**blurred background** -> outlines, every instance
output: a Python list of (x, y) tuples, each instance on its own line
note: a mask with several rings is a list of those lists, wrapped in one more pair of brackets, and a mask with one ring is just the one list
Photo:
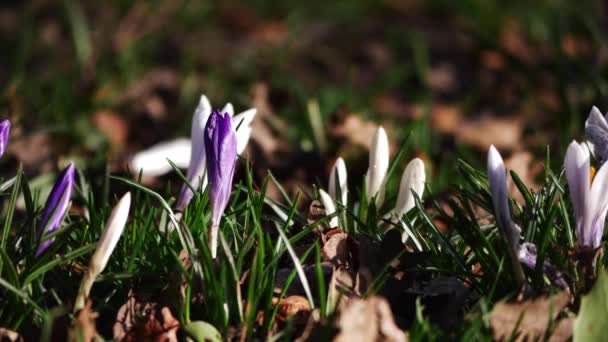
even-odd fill
[[(439, 191), (456, 182), (456, 161), (460, 157), (482, 167), (489, 143), (497, 145), (509, 165), (532, 188), (537, 174), (541, 171), (547, 146), (551, 146), (553, 169), (560, 168), (567, 141), (582, 137), (585, 119), (592, 105), (608, 111), (607, 44), (608, 4), (598, 1), (572, 0), (506, 1), (476, 0), (288, 1), (87, 1), (3, 1), (0, 5), (0, 116), (10, 118), (13, 123), (8, 153), (2, 160), (2, 174), (12, 174), (20, 162), (32, 177), (52, 172), (72, 158), (86, 174), (126, 173), (126, 161), (134, 153), (162, 141), (189, 135), (191, 118), (201, 93), (206, 94), (216, 108), (232, 101), (237, 113), (252, 107), (259, 109), (246, 155), (258, 180), (266, 175), (268, 168), (292, 192), (313, 183), (326, 184), (331, 166), (338, 155), (346, 158), (351, 185), (358, 187), (367, 168), (367, 151), (375, 126), (381, 123), (387, 130), (393, 154), (406, 142), (408, 159), (417, 155), (426, 161), (431, 189)], [(164, 187), (167, 180), (178, 181), (174, 174), (151, 182), (152, 186)]]

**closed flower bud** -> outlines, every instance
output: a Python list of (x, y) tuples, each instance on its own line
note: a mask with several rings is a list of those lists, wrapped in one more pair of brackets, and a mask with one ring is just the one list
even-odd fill
[(81, 283), (80, 288), (75, 305), (76, 310), (82, 308), (93, 284), (96, 277), (103, 272), (111, 255), (115, 248), (127, 222), (131, 201), (131, 193), (125, 194), (114, 208), (106, 224), (105, 229), (99, 241), (95, 252), (90, 260), (89, 267)]
[(0, 121), (0, 155), (1, 157), (4, 153), (8, 144), (8, 141), (10, 130), (11, 125), (9, 120), (4, 120)]
[(347, 171), (346, 166), (344, 161), (340, 156), (336, 161), (331, 171), (328, 190), (331, 197), (334, 201), (339, 203), (342, 205), (347, 205), (348, 188), (347, 175)]
[(213, 259), (216, 257), (217, 251), (218, 230), (223, 213), (228, 203), (232, 188), (232, 184), (237, 154), (237, 138), (229, 115), (214, 111), (211, 115), (205, 128), (204, 135), (204, 144), (206, 156), (207, 174), (210, 188), (209, 197), (211, 209), (211, 225), (209, 235), (209, 245)]
[(62, 172), (58, 180), (52, 189), (48, 197), (42, 213), (42, 218), (38, 230), (38, 237), (41, 242), (35, 254), (36, 257), (43, 253), (53, 242), (54, 238), (43, 241), (45, 235), (56, 231), (61, 225), (70, 206), (70, 200), (75, 180), (75, 166), (71, 162)]
[(385, 178), (388, 170), (389, 162), (389, 150), (388, 139), (385, 130), (380, 126), (377, 130), (372, 139), (371, 147), (369, 157), (369, 167), (366, 176), (366, 196), (369, 203), (375, 196), (376, 200), (375, 203), (378, 208), (382, 205), (384, 198), (384, 194)]

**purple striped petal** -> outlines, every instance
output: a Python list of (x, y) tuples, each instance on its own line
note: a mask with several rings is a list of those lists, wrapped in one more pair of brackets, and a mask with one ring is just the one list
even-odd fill
[[(46, 234), (51, 233), (58, 229), (61, 225), (68, 210), (70, 205), (70, 200), (75, 180), (75, 166), (71, 162), (62, 172), (58, 180), (55, 184), (50, 193), (45, 204), (42, 214), (42, 218), (38, 230), (38, 237), (40, 241)], [(35, 255), (36, 257), (43, 253), (53, 242), (54, 238), (43, 241), (40, 245)]]
[(224, 210), (228, 202), (231, 191), (233, 177), (237, 154), (237, 144), (235, 131), (232, 127), (231, 119), (228, 114), (223, 114), (218, 111), (214, 111), (208, 121), (205, 130), (205, 147), (207, 159), (207, 166), (208, 178), (210, 186), (210, 200), (212, 212), (212, 220), (214, 225), (218, 225)]
[(0, 121), (0, 155), (1, 157), (4, 153), (7, 147), (10, 130), (11, 125), (9, 120), (2, 120), (4, 121)]

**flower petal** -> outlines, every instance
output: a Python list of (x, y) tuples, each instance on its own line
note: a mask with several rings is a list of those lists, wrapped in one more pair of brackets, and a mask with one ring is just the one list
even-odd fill
[(603, 162), (608, 159), (608, 123), (597, 107), (594, 106), (591, 111), (585, 123), (585, 130), (590, 148), (597, 159)]
[(104, 231), (99, 241), (95, 252), (91, 258), (88, 270), (96, 275), (101, 273), (105, 267), (125, 227), (129, 214), (131, 199), (131, 195), (128, 191), (119, 201), (112, 211), (107, 223)]
[(8, 144), (8, 140), (10, 132), (11, 125), (9, 120), (4, 120), (0, 121), (0, 155), (1, 157), (4, 153)]
[[(345, 163), (343, 158), (339, 157), (332, 168), (330, 175), (328, 188), (329, 194), (334, 201), (338, 202), (343, 205), (347, 204), (348, 189), (347, 176), (347, 171)], [(338, 199), (338, 189), (340, 194), (340, 199)], [(338, 181), (338, 186), (336, 186), (336, 181)]]
[(415, 206), (415, 200), (412, 191), (416, 193), (420, 197), (423, 195), (425, 183), (425, 167), (423, 162), (420, 158), (416, 158), (409, 162), (404, 171), (402, 177), (400, 184), (398, 196), (395, 208), (395, 213), (399, 218), (405, 214)]
[(178, 168), (186, 168), (190, 165), (191, 149), (191, 140), (186, 138), (180, 138), (173, 140), (159, 143), (145, 150), (136, 153), (131, 159), (129, 163), (129, 168), (134, 175), (139, 175), (140, 171), (145, 176), (152, 176), (150, 177), (160, 176), (171, 171), (172, 167), (167, 160), (171, 160)]
[(565, 171), (570, 192), (570, 196), (576, 216), (578, 239), (582, 245), (588, 245), (589, 241), (586, 231), (589, 229), (591, 213), (590, 192), (590, 158), (588, 149), (574, 140), (569, 146), (566, 153), (565, 164)]
[[(320, 189), (319, 192), (321, 202), (325, 208), (325, 212), (327, 216), (334, 214), (336, 212), (336, 208), (334, 202), (329, 194), (322, 189)], [(329, 224), (330, 228), (335, 228), (339, 226), (339, 221), (337, 216), (330, 219)]]
[[(71, 196), (75, 180), (76, 172), (74, 164), (70, 163), (62, 172), (53, 187), (47, 199), (42, 214), (42, 218), (38, 230), (38, 239), (42, 240), (46, 234), (56, 231), (60, 227), (71, 204)], [(55, 238), (51, 238), (41, 242), (35, 254), (36, 257), (43, 253), (53, 242)]]
[(247, 145), (252, 131), (251, 126), (257, 112), (255, 108), (243, 112), (237, 115), (232, 118), (232, 126), (235, 128), (237, 136), (237, 152), (239, 155), (243, 153)]
[(233, 106), (229, 101), (224, 107), (221, 112), (223, 113), (227, 113), (230, 117), (233, 117), (234, 115), (234, 110)]
[(379, 126), (372, 139), (369, 157), (369, 167), (366, 176), (366, 194), (368, 202), (376, 195), (376, 206), (378, 207), (382, 205), (384, 195), (383, 191), (384, 187), (385, 179), (389, 164), (389, 150), (388, 139), (385, 131), (382, 126)]

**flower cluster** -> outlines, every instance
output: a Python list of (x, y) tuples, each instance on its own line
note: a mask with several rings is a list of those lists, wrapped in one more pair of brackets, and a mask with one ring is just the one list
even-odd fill
[[(572, 142), (568, 147), (565, 159), (565, 172), (575, 217), (577, 241), (577, 252), (589, 255), (596, 255), (595, 251), (600, 248), (608, 209), (608, 167), (605, 162), (608, 158), (608, 116), (603, 116), (596, 107), (593, 107), (586, 122), (585, 129), (589, 140), (585, 143)], [(511, 214), (506, 182), (506, 170), (501, 156), (494, 146), (491, 146), (488, 153), (488, 160), (487, 169), (489, 185), (497, 224), (508, 244), (516, 278), (521, 285), (524, 281), (523, 274), (519, 262), (532, 269), (536, 268), (536, 246), (528, 242), (521, 243), (520, 234), (521, 230), (513, 220)], [(568, 286), (552, 265), (545, 261), (543, 268), (545, 274), (558, 286), (564, 288)], [(592, 178), (591, 153), (602, 165)]]
[[(368, 203), (374, 203), (377, 208), (381, 207), (385, 198), (385, 188), (390, 158), (389, 144), (385, 130), (380, 125), (372, 138), (369, 156), (369, 166), (365, 178), (365, 195)], [(386, 217), (396, 222), (404, 215), (415, 206), (414, 194), (422, 196), (424, 191), (425, 183), (425, 169), (423, 161), (419, 158), (415, 158), (407, 164), (402, 176), (395, 206), (391, 210)], [(348, 206), (348, 185), (346, 164), (340, 156), (336, 161), (331, 171), (328, 187), (328, 192), (322, 189), (319, 190), (319, 196), (327, 215), (333, 215), (336, 211), (338, 206)], [(334, 228), (339, 226), (339, 218), (335, 216), (329, 220), (329, 227)], [(404, 242), (407, 237), (404, 232)]]

